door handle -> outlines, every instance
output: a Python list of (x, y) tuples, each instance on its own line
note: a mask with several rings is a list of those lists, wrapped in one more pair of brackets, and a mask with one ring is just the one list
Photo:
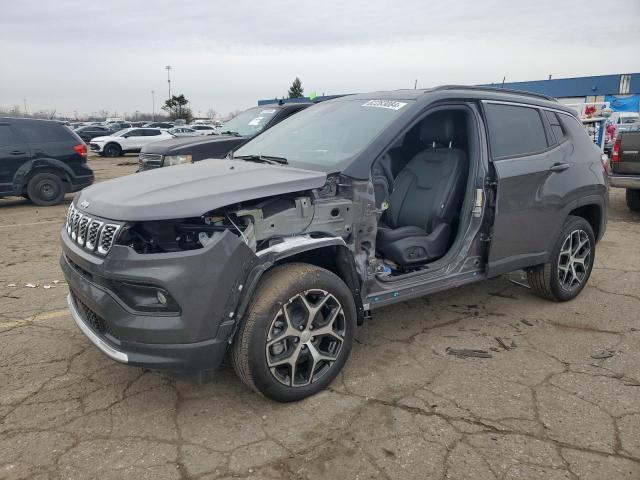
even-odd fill
[(19, 155), (26, 154), (26, 152), (24, 151), (14, 150), (9, 153), (12, 155)]
[(560, 172), (565, 170), (569, 168), (571, 164), (567, 163), (556, 163), (549, 168), (549, 171), (554, 172)]

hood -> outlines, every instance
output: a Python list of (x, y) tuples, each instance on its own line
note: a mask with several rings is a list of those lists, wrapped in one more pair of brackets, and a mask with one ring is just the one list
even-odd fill
[(263, 164), (238, 160), (212, 160), (191, 164), (174, 166), (147, 171), (95, 184), (81, 191), (75, 200), (76, 206), (89, 214), (116, 221), (145, 221), (199, 216), (211, 210), (243, 201), (318, 188), (326, 183), (326, 173), (277, 165)]
[(150, 143), (142, 148), (141, 153), (168, 155), (184, 147), (193, 147), (220, 142), (225, 142), (231, 140), (236, 140), (242, 137), (238, 137), (226, 135), (210, 135), (206, 136), (184, 137), (178, 137)]
[(114, 138), (113, 136), (97, 136), (99, 137), (95, 137), (90, 141), (106, 141), (110, 140)]

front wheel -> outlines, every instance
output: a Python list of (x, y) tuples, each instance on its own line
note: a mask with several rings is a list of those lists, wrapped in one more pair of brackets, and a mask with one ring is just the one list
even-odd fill
[(632, 189), (626, 189), (626, 203), (629, 209), (636, 212), (640, 212), (640, 190)]
[(240, 326), (231, 351), (232, 364), (237, 374), (246, 385), (267, 397), (280, 402), (296, 401), (312, 395), (322, 390), (333, 380), (343, 367), (350, 353), (356, 320), (356, 307), (351, 291), (339, 277), (325, 269), (310, 264), (292, 263), (277, 267), (264, 276)]
[(557, 301), (567, 301), (576, 297), (585, 286), (590, 276), (593, 267), (595, 256), (595, 237), (591, 225), (583, 217), (569, 216), (555, 245), (549, 262), (530, 268), (527, 272), (528, 282), (534, 292), (541, 297)]
[(112, 143), (108, 144), (104, 147), (104, 155), (108, 157), (116, 157), (121, 156), (122, 152), (121, 148), (118, 144)]

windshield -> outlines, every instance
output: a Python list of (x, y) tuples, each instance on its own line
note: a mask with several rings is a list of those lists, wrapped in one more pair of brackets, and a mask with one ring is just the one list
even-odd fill
[(241, 113), (221, 126), (221, 132), (231, 132), (236, 133), (242, 136), (252, 136), (261, 132), (277, 111), (277, 108), (252, 108)]
[(235, 151), (233, 156), (259, 155), (286, 158), (291, 165), (323, 171), (335, 171), (341, 169), (347, 161), (364, 150), (399, 114), (410, 101), (372, 100), (361, 100), (345, 100), (322, 103), (312, 106), (276, 125)]

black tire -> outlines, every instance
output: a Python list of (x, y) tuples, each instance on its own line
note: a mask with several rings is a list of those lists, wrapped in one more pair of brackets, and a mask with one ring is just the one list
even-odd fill
[(629, 209), (635, 212), (640, 212), (640, 190), (632, 189), (626, 189), (626, 203)]
[(114, 143), (110, 143), (106, 145), (105, 146), (103, 150), (105, 156), (113, 158), (114, 157), (118, 157), (122, 155), (122, 150), (120, 146), (118, 144)]
[[(322, 390), (333, 380), (343, 367), (351, 350), (356, 320), (356, 308), (352, 293), (344, 282), (332, 272), (313, 265), (301, 263), (291, 263), (276, 267), (264, 275), (241, 323), (231, 348), (231, 362), (237, 374), (246, 385), (266, 397), (281, 402), (296, 401), (315, 394)], [(268, 361), (277, 345), (267, 346), (269, 335), (278, 330), (278, 323), (285, 319), (283, 309), (287, 306), (290, 320), (286, 322), (289, 326), (296, 322), (295, 310), (303, 313), (300, 317), (308, 316), (295, 330), (301, 329), (303, 323), (307, 325), (297, 338), (289, 335), (280, 326), (280, 334), (270, 340), (282, 344), (283, 360), (294, 358), (295, 372), (292, 365), (269, 366)], [(311, 305), (318, 306), (324, 298), (324, 307), (310, 320), (302, 296), (309, 301), (314, 301), (314, 295), (318, 295), (318, 302)], [(326, 355), (325, 345), (333, 352), (330, 362), (323, 360), (309, 364), (318, 353)], [(335, 325), (339, 325), (340, 336), (333, 335)], [(331, 328), (331, 334), (316, 333)], [(310, 336), (315, 324), (316, 337)], [(325, 314), (324, 308), (331, 309)]]
[(37, 205), (44, 206), (50, 206), (59, 204), (63, 201), (66, 192), (64, 183), (58, 174), (51, 173), (38, 173), (31, 178), (27, 185), (27, 195), (30, 200)]
[[(567, 301), (576, 297), (582, 290), (588, 281), (593, 267), (595, 256), (595, 237), (591, 225), (583, 217), (569, 216), (565, 222), (559, 237), (554, 246), (549, 262), (528, 269), (527, 274), (528, 283), (535, 294), (541, 297), (555, 301)], [(575, 267), (569, 267), (569, 263), (573, 263), (574, 254), (572, 249), (573, 243), (568, 244), (571, 254), (564, 253), (568, 242), (575, 242), (576, 246), (575, 256), (579, 259), (585, 255), (584, 268), (579, 264)], [(589, 241), (579, 252), (576, 248), (585, 240)], [(561, 274), (564, 278), (564, 284), (561, 278)], [(579, 282), (574, 284), (575, 279)]]

